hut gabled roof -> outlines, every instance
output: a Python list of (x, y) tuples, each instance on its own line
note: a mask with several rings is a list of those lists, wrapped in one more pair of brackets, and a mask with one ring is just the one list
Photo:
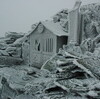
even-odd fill
[(44, 22), (39, 22), (38, 24), (33, 31), (28, 34), (27, 36), (30, 36), (33, 32), (34, 34), (34, 32), (39, 25), (39, 24), (43, 24), (43, 26), (47, 28), (49, 30), (54, 34), (58, 36), (68, 36), (69, 34), (69, 33), (64, 31), (61, 26), (59, 22), (54, 23), (53, 21), (42, 21)]

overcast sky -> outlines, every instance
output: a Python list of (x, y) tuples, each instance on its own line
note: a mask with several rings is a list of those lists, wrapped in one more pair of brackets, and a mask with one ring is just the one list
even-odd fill
[[(5, 32), (12, 31), (19, 32), (23, 32), (27, 33), (31, 28), (31, 25), (42, 20), (45, 20), (49, 19), (55, 14), (62, 9), (67, 8), (71, 9), (74, 6), (75, 0), (0, 0), (0, 36), (4, 36)], [(82, 0), (83, 3), (81, 4), (96, 3), (94, 2), (100, 3), (100, 0)]]

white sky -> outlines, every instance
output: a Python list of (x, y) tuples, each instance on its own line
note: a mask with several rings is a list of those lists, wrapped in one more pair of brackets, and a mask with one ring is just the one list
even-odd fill
[[(55, 14), (62, 9), (67, 8), (71, 9), (74, 6), (75, 0), (0, 0), (0, 36), (4, 36), (5, 32), (12, 31), (19, 32), (23, 32), (27, 33), (31, 28), (31, 25), (42, 20), (46, 20), (53, 16)], [(100, 0), (82, 0), (82, 4), (94, 3), (97, 2), (95, 3), (100, 3)]]

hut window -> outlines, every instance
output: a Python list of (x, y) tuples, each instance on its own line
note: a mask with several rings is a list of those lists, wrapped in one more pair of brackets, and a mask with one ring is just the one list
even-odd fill
[(51, 52), (53, 52), (53, 39), (51, 39)]
[(35, 49), (36, 51), (40, 51), (40, 41), (41, 40), (37, 39), (35, 41)]
[(46, 38), (46, 53), (48, 50), (48, 46), (47, 48), (48, 44), (47, 41), (48, 41)]
[(48, 52), (50, 52), (50, 43), (49, 45), (50, 41), (49, 43), (49, 37), (48, 39)]
[(50, 37), (49, 42), (49, 52), (52, 52), (52, 41), (51, 43), (52, 39)]
[(51, 38), (46, 38), (48, 39), (44, 40), (44, 44), (43, 49), (44, 52), (53, 52), (53, 39)]

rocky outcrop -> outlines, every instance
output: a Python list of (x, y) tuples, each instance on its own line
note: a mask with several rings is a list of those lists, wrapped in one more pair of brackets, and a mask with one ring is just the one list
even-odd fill
[[(100, 78), (100, 70), (99, 63), (100, 65), (100, 60), (95, 54), (95, 58), (94, 55), (95, 50), (92, 52), (88, 49), (83, 51), (84, 47), (83, 49), (80, 44), (80, 46), (71, 43), (63, 47), (63, 49), (60, 49), (58, 54), (54, 56), (50, 59), (42, 66), (41, 70), (39, 70), (35, 68), (26, 66), (22, 66), (16, 67), (16, 66), (8, 68), (6, 67), (1, 68), (0, 70), (1, 70), (0, 74), (6, 78), (9, 84), (9, 87), (17, 91), (18, 92), (18, 96), (15, 96), (15, 99), (19, 99), (20, 97), (23, 99), (26, 97), (39, 99), (45, 99), (49, 98), (53, 99), (57, 98), (58, 99), (62, 99), (66, 98), (73, 99), (91, 99), (89, 98), (99, 99), (100, 95), (100, 90), (99, 86)], [(82, 45), (87, 46), (87, 43), (83, 43)], [(89, 40), (90, 42), (91, 44), (91, 40)], [(85, 41), (88, 42), (88, 40)]]
[[(93, 57), (93, 54), (95, 53), (92, 53), (87, 49), (84, 53), (83, 48), (80, 47), (82, 46), (78, 46), (73, 44), (69, 44), (66, 46), (64, 46), (64, 50), (60, 50), (58, 54), (54, 57), (52, 58), (43, 65), (42, 69), (45, 69), (49, 71), (53, 74), (54, 83), (55, 87), (53, 86), (52, 86), (45, 90), (48, 91), (49, 91), (55, 88), (55, 91), (58, 88), (60, 88), (61, 91), (62, 89), (65, 94), (64, 93), (64, 97), (68, 97), (68, 96), (72, 99), (76, 98), (78, 97), (79, 99), (83, 98), (84, 99), (88, 99), (93, 98), (98, 99), (100, 96), (99, 97), (99, 92), (92, 86), (94, 86), (99, 84), (100, 76), (99, 68), (100, 69), (99, 63), (100, 65), (100, 59), (96, 58), (98, 57)], [(88, 55), (87, 52), (89, 53), (89, 51), (92, 54)], [(73, 97), (75, 98), (71, 98), (70, 95)]]
[(94, 4), (96, 3), (82, 6), (80, 10), (84, 18), (84, 24), (83, 22), (84, 26), (84, 30), (83, 28), (84, 34), (83, 35), (83, 39), (90, 38), (88, 37), (92, 38), (96, 37), (100, 32), (100, 24), (99, 26), (100, 22), (100, 4)]
[(24, 33), (11, 32), (7, 32), (6, 34), (5, 32), (5, 39), (6, 37), (5, 41), (7, 44), (11, 44), (17, 40), (19, 38), (23, 37), (24, 35)]
[(1, 67), (5, 66), (4, 67), (8, 66), (19, 65), (23, 63), (23, 60), (21, 58), (17, 58), (8, 56), (0, 56), (0, 67)]

